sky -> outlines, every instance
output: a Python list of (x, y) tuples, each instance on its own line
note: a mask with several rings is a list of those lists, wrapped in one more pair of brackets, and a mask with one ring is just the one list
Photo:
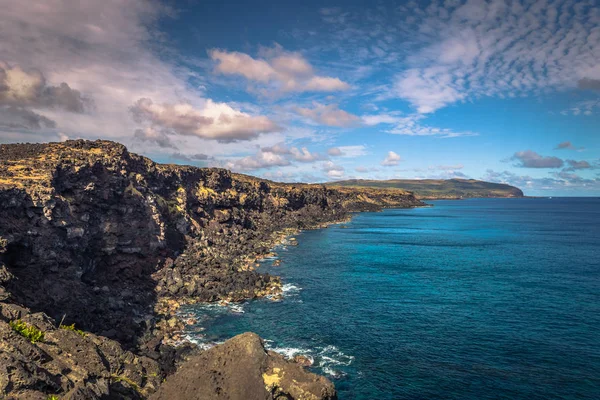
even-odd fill
[(600, 196), (600, 1), (547, 0), (351, 1), (229, 1), (55, 0), (31, 1), (0, 0), (0, 143), (64, 141), (70, 139), (106, 139), (121, 142), (132, 151), (161, 162), (224, 168), (277, 181), (294, 182), (325, 182), (345, 179), (448, 178), (478, 179), (515, 185), (531, 196)]

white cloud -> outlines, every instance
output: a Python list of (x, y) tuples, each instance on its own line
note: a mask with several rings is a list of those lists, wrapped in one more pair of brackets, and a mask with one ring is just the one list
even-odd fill
[(559, 168), (564, 165), (564, 161), (558, 157), (550, 156), (543, 156), (535, 152), (530, 150), (516, 152), (510, 159), (517, 161), (517, 166), (525, 168)]
[(589, 179), (583, 178), (576, 174), (565, 172), (552, 173), (550, 177), (543, 177), (541, 178), (524, 175), (518, 175), (509, 171), (498, 172), (490, 169), (488, 169), (482, 179), (488, 181), (509, 184), (517, 187), (521, 189), (527, 194), (527, 192), (538, 192), (538, 193), (562, 191), (567, 192), (579, 193), (587, 191), (596, 191), (600, 190), (600, 177)]
[(402, 2), (392, 5), (381, 4), (375, 9), (351, 11), (340, 10), (323, 18), (331, 25), (332, 36), (325, 41), (321, 38), (322, 46), (328, 50), (337, 52), (345, 62), (361, 65), (366, 64), (396, 71), (395, 85), (379, 88), (380, 98), (403, 98), (419, 113), (427, 114), (458, 102), (471, 101), (484, 97), (505, 97), (528, 96), (578, 88), (591, 91), (598, 90), (600, 79), (600, 8), (597, 1), (553, 0), (486, 0), (459, 0), (453, 1)]
[(578, 115), (586, 116), (590, 116), (597, 113), (600, 109), (600, 99), (596, 100), (588, 100), (576, 102), (573, 106), (560, 112), (564, 115), (569, 115), (580, 116)]
[(439, 165), (429, 168), (432, 169), (446, 171), (454, 171), (459, 170), (464, 168), (464, 165), (462, 164), (457, 164), (453, 165)]
[(472, 136), (477, 135), (477, 133), (471, 132), (459, 132), (446, 128), (439, 128), (421, 124), (419, 121), (423, 120), (425, 116), (421, 114), (412, 114), (404, 117), (398, 118), (397, 125), (391, 129), (387, 131), (388, 133), (413, 136), (438, 136), (446, 138), (465, 136)]
[[(188, 78), (195, 76), (195, 72), (180, 66), (176, 57), (168, 59), (157, 54), (161, 51), (174, 53), (163, 45), (162, 33), (157, 30), (157, 19), (171, 15), (173, 11), (156, 1), (130, 0), (125, 4), (119, 0), (73, 2), (65, 0), (32, 0), (25, 5), (9, 0), (0, 0), (0, 87), (0, 112), (5, 113), (9, 107), (16, 107), (22, 115), (34, 113), (38, 121), (12, 119), (9, 127), (1, 123), (0, 130), (21, 132), (21, 139), (32, 140), (28, 131), (40, 128), (39, 141), (56, 137), (56, 130), (70, 137), (115, 139), (138, 149), (150, 151), (175, 143), (174, 135), (188, 135), (177, 141), (191, 151), (200, 146), (212, 146), (207, 142), (253, 138), (261, 132), (274, 132), (276, 126), (267, 117), (239, 111), (232, 106), (205, 98), (201, 90), (196, 90), (188, 85)], [(152, 99), (151, 106), (141, 108), (144, 124), (134, 121), (129, 108), (141, 99)]]
[(290, 149), (290, 153), (294, 160), (301, 162), (312, 162), (323, 159), (323, 156), (317, 153), (312, 153), (305, 147), (298, 149), (297, 147), (293, 147)]
[(382, 114), (368, 115), (364, 115), (360, 118), (362, 118), (364, 124), (371, 126), (382, 124), (394, 124), (400, 121), (400, 116), (396, 114), (387, 114)]
[(327, 154), (333, 157), (338, 157), (343, 155), (344, 154), (341, 149), (338, 148), (338, 147), (335, 147), (328, 149)]
[(217, 62), (215, 71), (225, 75), (240, 75), (251, 81), (259, 82), (264, 85), (272, 85), (267, 88), (265, 93), (271, 91), (278, 92), (332, 92), (348, 90), (350, 85), (336, 77), (332, 77), (316, 75), (313, 68), (300, 53), (285, 51), (278, 46), (273, 49), (267, 49), (262, 52), (267, 57), (256, 59), (247, 54), (239, 52), (230, 52), (218, 49), (214, 49), (209, 52), (211, 59)]
[(381, 163), (382, 166), (397, 166), (402, 159), (401, 158), (398, 154), (392, 151), (389, 151), (386, 157)]
[(395, 92), (398, 97), (408, 100), (416, 108), (418, 112), (423, 114), (430, 113), (449, 104), (462, 100), (466, 97), (466, 93), (462, 92), (459, 86), (455, 84), (453, 75), (444, 67), (434, 67), (423, 69), (411, 69), (399, 75), (395, 83)]
[(163, 129), (171, 133), (182, 135), (191, 135), (206, 139), (212, 139), (225, 142), (229, 141), (246, 140), (253, 138), (262, 133), (274, 132), (282, 129), (265, 116), (251, 116), (245, 113), (233, 109), (225, 103), (217, 103), (207, 99), (201, 108), (196, 108), (188, 103), (166, 104), (156, 104), (147, 98), (141, 98), (130, 108), (135, 120), (140, 123), (148, 123), (154, 128)]
[(302, 108), (298, 107), (296, 110), (299, 114), (317, 123), (329, 126), (342, 127), (347, 127), (358, 126), (361, 122), (360, 118), (343, 110), (339, 109), (337, 105), (334, 104), (326, 105), (315, 103), (313, 108)]
[(338, 147), (341, 152), (341, 156), (347, 158), (353, 158), (362, 156), (367, 155), (367, 147), (364, 145), (350, 145), (348, 146), (340, 146)]
[(343, 166), (337, 165), (332, 162), (333, 161), (328, 161), (324, 163), (323, 162), (322, 168), (323, 170), (329, 178), (340, 178), (344, 176), (345, 172), (345, 170)]
[(136, 129), (134, 133), (134, 137), (140, 141), (153, 143), (162, 148), (169, 148), (176, 149), (177, 147), (173, 142), (173, 141), (164, 131), (155, 129), (151, 126), (141, 129)]
[(297, 148), (299, 147), (288, 147), (283, 143), (279, 143), (269, 147), (264, 147), (260, 150), (264, 152), (269, 152), (274, 154), (283, 155), (287, 156), (290, 160), (296, 161), (304, 163), (310, 163), (316, 161), (323, 160), (325, 157), (319, 153), (309, 151), (308, 147)]
[(226, 167), (235, 171), (250, 171), (258, 169), (267, 168), (278, 167), (290, 165), (290, 162), (285, 158), (282, 155), (267, 151), (260, 151), (252, 156), (248, 156), (226, 163)]

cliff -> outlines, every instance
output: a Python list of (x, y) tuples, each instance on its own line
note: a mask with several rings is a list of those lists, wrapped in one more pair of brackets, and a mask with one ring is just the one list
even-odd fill
[[(43, 398), (54, 393), (70, 398), (100, 398), (104, 396), (145, 398), (155, 392), (164, 378), (173, 373), (185, 359), (196, 356), (199, 350), (188, 344), (182, 344), (178, 335), (183, 326), (172, 314), (181, 303), (203, 301), (236, 301), (280, 292), (279, 278), (253, 271), (256, 258), (267, 253), (282, 235), (293, 230), (319, 227), (348, 218), (350, 212), (388, 207), (409, 207), (423, 205), (411, 193), (401, 190), (331, 188), (321, 185), (301, 185), (281, 184), (217, 169), (157, 164), (146, 158), (128, 152), (124, 146), (113, 142), (80, 140), (61, 143), (0, 145), (0, 309), (0, 327), (4, 332), (0, 355), (5, 372), (0, 374), (0, 396), (11, 398)], [(78, 362), (79, 373), (74, 375), (65, 354), (73, 354), (64, 346), (99, 355), (102, 366), (90, 367)], [(21, 321), (27, 329), (40, 329), (51, 340), (26, 344), (23, 340), (27, 333), (16, 326)], [(278, 392), (265, 383), (264, 390), (257, 398), (273, 398)], [(79, 336), (71, 330), (68, 336), (57, 327), (60, 323), (83, 330)], [(319, 382), (316, 376), (305, 371), (307, 382)], [(335, 397), (324, 389), (322, 398)], [(21, 371), (18, 376), (7, 371)]]
[(337, 188), (342, 187), (380, 189), (400, 189), (413, 192), (416, 197), (420, 199), (427, 199), (431, 200), (438, 199), (488, 198), (503, 198), (524, 197), (523, 192), (518, 188), (505, 184), (481, 181), (472, 179), (458, 179), (438, 180), (430, 179), (420, 180), (414, 179), (370, 180), (355, 179), (351, 180), (341, 181), (329, 183), (331, 186)]

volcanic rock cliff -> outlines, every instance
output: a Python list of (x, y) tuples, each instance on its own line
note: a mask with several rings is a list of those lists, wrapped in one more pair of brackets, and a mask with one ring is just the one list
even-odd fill
[[(279, 278), (253, 271), (256, 258), (267, 253), (282, 235), (293, 230), (315, 228), (348, 218), (349, 212), (394, 207), (409, 207), (423, 205), (411, 193), (400, 190), (329, 188), (322, 185), (282, 184), (238, 174), (222, 169), (157, 164), (147, 158), (130, 153), (124, 146), (114, 142), (77, 140), (61, 143), (0, 145), (0, 344), (0, 398), (45, 398), (54, 392), (66, 398), (146, 398), (158, 389), (163, 379), (174, 372), (184, 359), (203, 356), (195, 346), (181, 344), (177, 333), (183, 326), (172, 314), (181, 303), (203, 301), (235, 301), (278, 293), (280, 287)], [(334, 398), (336, 393), (325, 379), (304, 371), (307, 386), (295, 391), (268, 385), (266, 371), (275, 362), (252, 337), (246, 337), (256, 352), (261, 354), (262, 392), (245, 398), (272, 398), (283, 395), (293, 398), (304, 390), (309, 398)], [(30, 328), (45, 332), (45, 340), (36, 341), (27, 336)], [(196, 398), (219, 398), (217, 388)], [(277, 361), (280, 372), (287, 361)], [(159, 398), (169, 398), (164, 387)], [(298, 373), (290, 363), (287, 368)]]

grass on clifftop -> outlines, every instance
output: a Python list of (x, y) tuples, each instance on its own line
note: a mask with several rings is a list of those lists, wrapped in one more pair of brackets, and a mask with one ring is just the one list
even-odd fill
[(141, 393), (141, 389), (140, 388), (134, 381), (127, 377), (123, 375), (111, 374), (111, 379), (115, 382), (123, 382), (130, 386), (132, 389), (139, 393)]
[(10, 321), (9, 324), (12, 328), (14, 330), (21, 335), (32, 342), (30, 343), (43, 342), (45, 335), (43, 331), (32, 325), (27, 324), (27, 323), (19, 319), (19, 320)]
[(75, 328), (75, 324), (74, 323), (70, 325), (60, 325), (60, 327), (61, 329), (73, 331), (79, 334), (80, 336), (85, 337), (86, 335), (86, 333), (82, 330)]

